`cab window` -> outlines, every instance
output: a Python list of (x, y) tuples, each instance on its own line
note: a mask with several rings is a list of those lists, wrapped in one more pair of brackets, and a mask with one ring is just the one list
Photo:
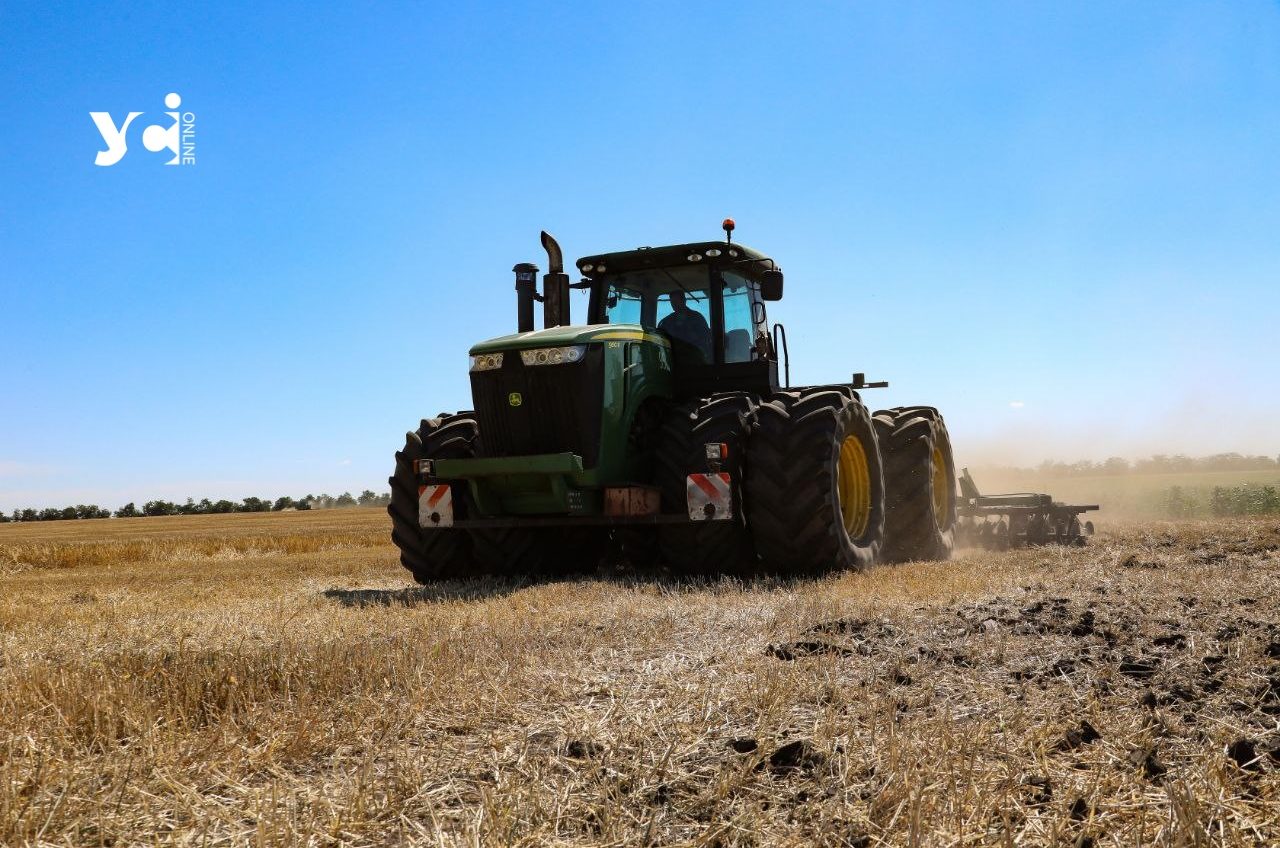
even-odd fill
[(753, 360), (756, 335), (764, 330), (757, 325), (757, 319), (763, 319), (763, 304), (759, 300), (757, 286), (746, 278), (733, 272), (723, 272), (724, 287), (722, 291), (724, 316), (724, 358), (726, 363), (747, 362)]

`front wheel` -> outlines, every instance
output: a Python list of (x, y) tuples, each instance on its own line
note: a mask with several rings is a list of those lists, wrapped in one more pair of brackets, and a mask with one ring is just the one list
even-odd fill
[(725, 573), (746, 576), (755, 570), (757, 561), (750, 534), (743, 516), (741, 490), (744, 453), (756, 406), (754, 397), (744, 393), (725, 393), (672, 408), (664, 420), (656, 454), (656, 478), (666, 512), (686, 512), (688, 474), (706, 470), (706, 444), (724, 444), (728, 451), (721, 468), (730, 474), (733, 518), (725, 520), (713, 520), (664, 525), (658, 528), (657, 539), (663, 559), (677, 572), (693, 575)]
[(469, 458), (473, 456), (478, 429), (473, 413), (460, 412), (453, 415), (442, 414), (435, 418), (422, 420), (418, 430), (406, 433), (406, 447), (396, 453), (395, 472), (389, 479), (391, 499), (387, 509), (392, 521), (392, 539), (399, 549), (401, 563), (419, 583), (472, 576), (473, 568), (471, 541), (466, 532), (458, 529), (422, 529), (419, 525), (419, 502), (418, 479), (413, 462), (422, 458), (443, 459)]

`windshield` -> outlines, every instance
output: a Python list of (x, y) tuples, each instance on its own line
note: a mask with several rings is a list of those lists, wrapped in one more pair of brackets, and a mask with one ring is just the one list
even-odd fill
[(653, 269), (618, 275), (609, 280), (606, 290), (606, 319), (609, 324), (630, 323), (656, 329), (661, 321), (673, 312), (671, 293), (676, 292), (684, 295), (685, 304), (709, 322), (710, 314), (708, 287), (708, 275), (705, 267), (686, 267), (671, 269)]
[[(706, 265), (649, 269), (616, 275), (607, 280), (605, 288), (605, 318), (611, 324), (637, 324), (664, 333), (688, 361), (715, 362), (713, 328), (716, 323), (712, 314), (709, 286), (714, 274)], [(758, 357), (757, 337), (766, 332), (764, 322), (764, 306), (759, 297), (758, 286), (741, 274), (727, 270), (718, 274), (724, 285), (721, 290), (723, 363), (748, 362)]]

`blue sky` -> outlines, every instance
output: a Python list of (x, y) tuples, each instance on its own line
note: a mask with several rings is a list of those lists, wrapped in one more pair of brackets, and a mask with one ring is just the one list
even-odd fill
[[(571, 255), (716, 237), (722, 217), (736, 217), (739, 240), (772, 254), (787, 272), (787, 298), (770, 312), (789, 327), (794, 376), (801, 382), (839, 381), (856, 369), (893, 382), (872, 404), (933, 403), (945, 412), (961, 461), (1069, 459), (1170, 451), (1279, 453), (1280, 195), (1280, 10), (1275, 3), (742, 3), (538, 4), (0, 4), (0, 358), (0, 509), (69, 503), (383, 489), (394, 451), (420, 416), (467, 407), (466, 347), (514, 328), (513, 263), (543, 260), (536, 233), (547, 227)], [(196, 117), (197, 164), (172, 168), (142, 146), (142, 127), (160, 120), (171, 90)], [(128, 131), (129, 153), (111, 168), (93, 164), (103, 143), (88, 112), (146, 112)]]

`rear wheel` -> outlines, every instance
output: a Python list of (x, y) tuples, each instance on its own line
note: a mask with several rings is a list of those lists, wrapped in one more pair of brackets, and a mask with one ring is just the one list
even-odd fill
[(884, 557), (887, 561), (930, 560), (948, 560), (954, 550), (956, 521), (955, 472), (949, 437), (941, 414), (933, 407), (916, 406), (877, 411), (875, 418), (884, 460), (887, 494), (886, 541)]
[[(418, 522), (418, 480), (414, 467), (415, 460), (424, 458), (441, 459), (469, 458), (474, 456), (474, 446), (478, 430), (473, 413), (460, 412), (453, 415), (442, 414), (434, 419), (423, 419), (417, 432), (407, 432), (405, 448), (396, 453), (395, 473), (389, 479), (391, 497), (388, 512), (392, 520), (392, 540), (399, 548), (401, 562), (419, 583), (469, 576), (474, 573), (470, 538), (465, 531), (457, 529), (421, 529)], [(461, 503), (460, 493), (455, 491), (455, 506)]]
[(835, 568), (865, 568), (876, 561), (884, 533), (884, 480), (876, 434), (869, 413), (855, 393), (841, 388), (817, 388), (777, 395), (760, 406), (750, 448), (746, 484), (748, 522), (759, 554), (770, 569), (786, 573), (816, 573)]
[(707, 469), (705, 444), (722, 442), (729, 450), (720, 468), (730, 474), (734, 518), (663, 525), (658, 530), (659, 549), (663, 559), (676, 570), (687, 574), (724, 573), (746, 574), (755, 570), (757, 559), (743, 512), (742, 486), (745, 449), (756, 406), (755, 398), (745, 393), (726, 393), (671, 408), (662, 423), (662, 437), (656, 449), (656, 482), (660, 489), (665, 513), (684, 513), (687, 509), (687, 475)]

